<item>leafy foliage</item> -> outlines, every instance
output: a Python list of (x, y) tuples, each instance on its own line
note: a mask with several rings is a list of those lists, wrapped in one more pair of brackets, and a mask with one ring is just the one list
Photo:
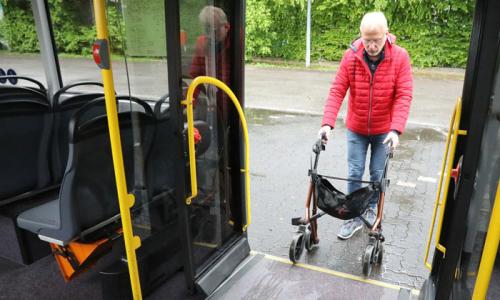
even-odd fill
[(248, 11), (246, 16), (247, 20), (246, 27), (246, 34), (247, 53), (252, 53), (261, 56), (271, 55), (273, 53), (271, 48), (272, 40), (276, 39), (277, 33), (269, 31), (272, 25), (272, 19), (270, 9), (264, 5), (266, 4), (259, 0), (248, 0), (246, 4), (254, 9)]
[[(422, 67), (442, 66), (465, 67), (474, 7), (474, 0), (449, 0), (445, 1), (435, 0), (313, 0), (312, 5), (312, 58), (318, 60), (339, 60), (352, 40), (359, 36), (359, 22), (365, 13), (371, 11), (383, 11), (388, 19), (390, 31), (398, 37), (397, 43), (407, 49), (414, 65)], [(252, 30), (248, 27), (247, 47), (247, 57), (278, 57), (286, 59), (304, 59), (305, 52), (306, 1), (268, 0), (255, 1), (247, 0), (247, 26), (252, 23), (265, 24), (265, 31)], [(259, 19), (253, 20), (256, 15)]]
[[(58, 52), (70, 54), (87, 55), (91, 53), (92, 45), (96, 37), (96, 31), (91, 9), (92, 1), (68, 0), (49, 0), (48, 2), (53, 25), (54, 37)], [(11, 51), (24, 53), (39, 52), (39, 47), (30, 1), (10, 0), (0, 0), (4, 10), (4, 17), (0, 24), (1, 37), (8, 45)], [(107, 13), (112, 49), (114, 53), (123, 54), (122, 34), (119, 34), (123, 20), (119, 15), (117, 7), (111, 5), (107, 7)]]
[[(419, 67), (440, 66), (465, 67), (470, 34), (474, 0), (312, 0), (312, 59), (336, 61), (340, 59), (351, 41), (359, 35), (359, 23), (364, 13), (376, 10), (383, 11), (388, 19), (390, 31), (398, 37), (397, 43), (407, 49), (414, 65)], [(303, 60), (305, 55), (306, 0), (247, 0), (246, 25), (246, 57), (271, 57), (295, 60)], [(49, 0), (55, 38), (59, 53), (89, 55), (95, 36), (95, 28), (90, 6), (91, 0)], [(12, 51), (21, 52), (38, 52), (39, 48), (29, 0), (0, 0), (4, 11), (4, 18), (0, 22), (0, 40), (8, 44)], [(123, 20), (120, 16), (119, 8), (112, 3), (108, 8), (109, 28), (113, 53), (123, 54)], [(193, 17), (192, 23), (198, 21)]]
[(37, 37), (32, 13), (31, 14), (29, 3), (27, 3), (27, 7), (19, 5), (14, 8), (10, 1), (6, 0), (0, 0), (4, 11), (4, 17), (0, 22), (0, 39), (7, 43), (12, 51), (21, 52), (38, 52), (39, 50)]

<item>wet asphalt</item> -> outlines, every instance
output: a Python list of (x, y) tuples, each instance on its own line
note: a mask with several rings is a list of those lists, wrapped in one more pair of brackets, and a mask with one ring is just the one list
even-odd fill
[[(309, 182), (308, 173), (312, 151), (312, 147), (321, 117), (252, 110), (247, 112), (249, 123), (251, 150), (251, 170), (252, 224), (249, 229), (250, 245), (253, 250), (278, 256), (288, 258), (289, 245), (298, 228), (291, 225), (291, 218), (304, 216), (306, 195)], [(419, 289), (429, 274), (423, 263), (429, 226), (431, 221), (432, 212), (446, 136), (443, 131), (421, 126), (410, 125), (401, 139), (401, 144), (395, 152), (390, 165), (388, 177), (391, 181), (386, 197), (383, 224), (383, 232), (386, 239), (383, 263), (381, 267), (374, 268), (370, 278), (414, 289)], [(362, 276), (362, 265), (361, 260), (368, 238), (368, 229), (364, 228), (347, 241), (341, 241), (336, 237), (342, 221), (326, 215), (318, 220), (320, 244), (311, 252), (303, 254), (299, 262), (306, 263), (350, 274)], [(334, 131), (325, 152), (321, 153), (318, 169), (319, 173), (340, 177), (347, 177), (347, 165), (346, 130), (340, 121), (338, 126)], [(334, 186), (345, 192), (346, 184), (342, 181), (332, 181)], [(364, 179), (368, 179), (368, 169)]]

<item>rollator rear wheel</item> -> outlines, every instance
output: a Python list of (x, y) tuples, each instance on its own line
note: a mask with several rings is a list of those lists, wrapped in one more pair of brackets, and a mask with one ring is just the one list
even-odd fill
[(365, 249), (362, 259), (363, 269), (363, 273), (365, 276), (369, 276), (371, 272), (374, 252), (375, 246), (369, 243)]
[(292, 262), (295, 263), (299, 260), (302, 254), (304, 247), (304, 234), (302, 233), (297, 235), (293, 238), (293, 239), (290, 245), (289, 252), (289, 257)]

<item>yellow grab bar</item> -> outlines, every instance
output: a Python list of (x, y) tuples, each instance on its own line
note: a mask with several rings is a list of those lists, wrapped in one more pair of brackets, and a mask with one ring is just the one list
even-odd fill
[(246, 213), (246, 224), (243, 225), (243, 231), (246, 231), (251, 222), (250, 201), (250, 187), (249, 164), (249, 143), (247, 123), (242, 109), (238, 100), (229, 87), (221, 81), (215, 78), (207, 76), (198, 76), (190, 83), (185, 100), (181, 101), (181, 104), (185, 105), (187, 109), (188, 133), (188, 148), (190, 164), (191, 186), (191, 196), (187, 197), (186, 204), (189, 205), (192, 199), (197, 196), (197, 189), (196, 166), (194, 140), (193, 102), (193, 97), (196, 87), (201, 84), (209, 84), (214, 85), (224, 91), (231, 99), (238, 112), (242, 126), (245, 144), (245, 169), (240, 170), (245, 173)]
[[(430, 270), (432, 269), (432, 265), (428, 261), (430, 246), (434, 231), (434, 227), (437, 214), (438, 207), (441, 207), (440, 212), (440, 216), (437, 228), (436, 239), (436, 245), (435, 247), (445, 255), (446, 253), (446, 249), (440, 242), (440, 238), (445, 207), (447, 199), (453, 161), (455, 155), (455, 151), (458, 138), (458, 135), (466, 135), (467, 131), (459, 129), (462, 106), (461, 98), (459, 96), (451, 119), (447, 137), (443, 160), (441, 168), (441, 172), (433, 213), (430, 229), (429, 230), (428, 239), (424, 261), (424, 265)], [(445, 188), (444, 186), (443, 198), (441, 195), (444, 176)]]
[[(114, 89), (113, 74), (111, 64), (109, 60), (109, 68), (101, 68), (101, 72), (103, 80), (106, 108), (114, 169), (117, 189), (121, 219), (127, 259), (132, 291), (133, 297), (136, 300), (142, 299), (140, 283), (136, 255), (136, 249), (140, 247), (141, 241), (139, 237), (133, 235), (130, 209), (134, 204), (135, 199), (133, 194), (128, 194), (124, 169), (119, 125), (118, 121), (116, 101)], [(104, 0), (94, 0), (94, 11), (96, 20), (97, 38), (109, 42), (109, 38)], [(110, 61), (109, 46), (106, 54)]]
[(486, 299), (486, 297), (497, 253), (500, 241), (500, 180), (499, 180), (495, 199), (491, 215), (482, 256), (472, 298), (474, 300), (479, 300)]

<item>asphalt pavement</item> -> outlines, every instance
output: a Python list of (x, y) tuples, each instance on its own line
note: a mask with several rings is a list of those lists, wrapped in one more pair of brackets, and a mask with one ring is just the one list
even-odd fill
[[(291, 217), (304, 217), (307, 189), (309, 184), (308, 171), (312, 154), (312, 147), (321, 117), (316, 116), (253, 110), (250, 114), (251, 177), (252, 215), (253, 221), (248, 232), (252, 250), (288, 258), (289, 245), (298, 228), (291, 225)], [(436, 190), (440, 163), (444, 151), (445, 134), (442, 130), (421, 126), (409, 125), (390, 163), (388, 177), (391, 182), (386, 195), (383, 224), (383, 233), (386, 239), (385, 250), (382, 267), (374, 269), (370, 278), (418, 290), (428, 275), (423, 261)], [(364, 228), (347, 241), (336, 239), (342, 221), (326, 215), (318, 221), (320, 244), (311, 252), (302, 256), (300, 262), (311, 264), (354, 275), (362, 276), (362, 267), (361, 258), (368, 239), (368, 229)], [(325, 152), (321, 152), (318, 171), (323, 174), (347, 178), (346, 130), (342, 123), (334, 130)], [(342, 181), (331, 181), (334, 186), (345, 193), (347, 185)], [(364, 177), (368, 181), (368, 169)]]

